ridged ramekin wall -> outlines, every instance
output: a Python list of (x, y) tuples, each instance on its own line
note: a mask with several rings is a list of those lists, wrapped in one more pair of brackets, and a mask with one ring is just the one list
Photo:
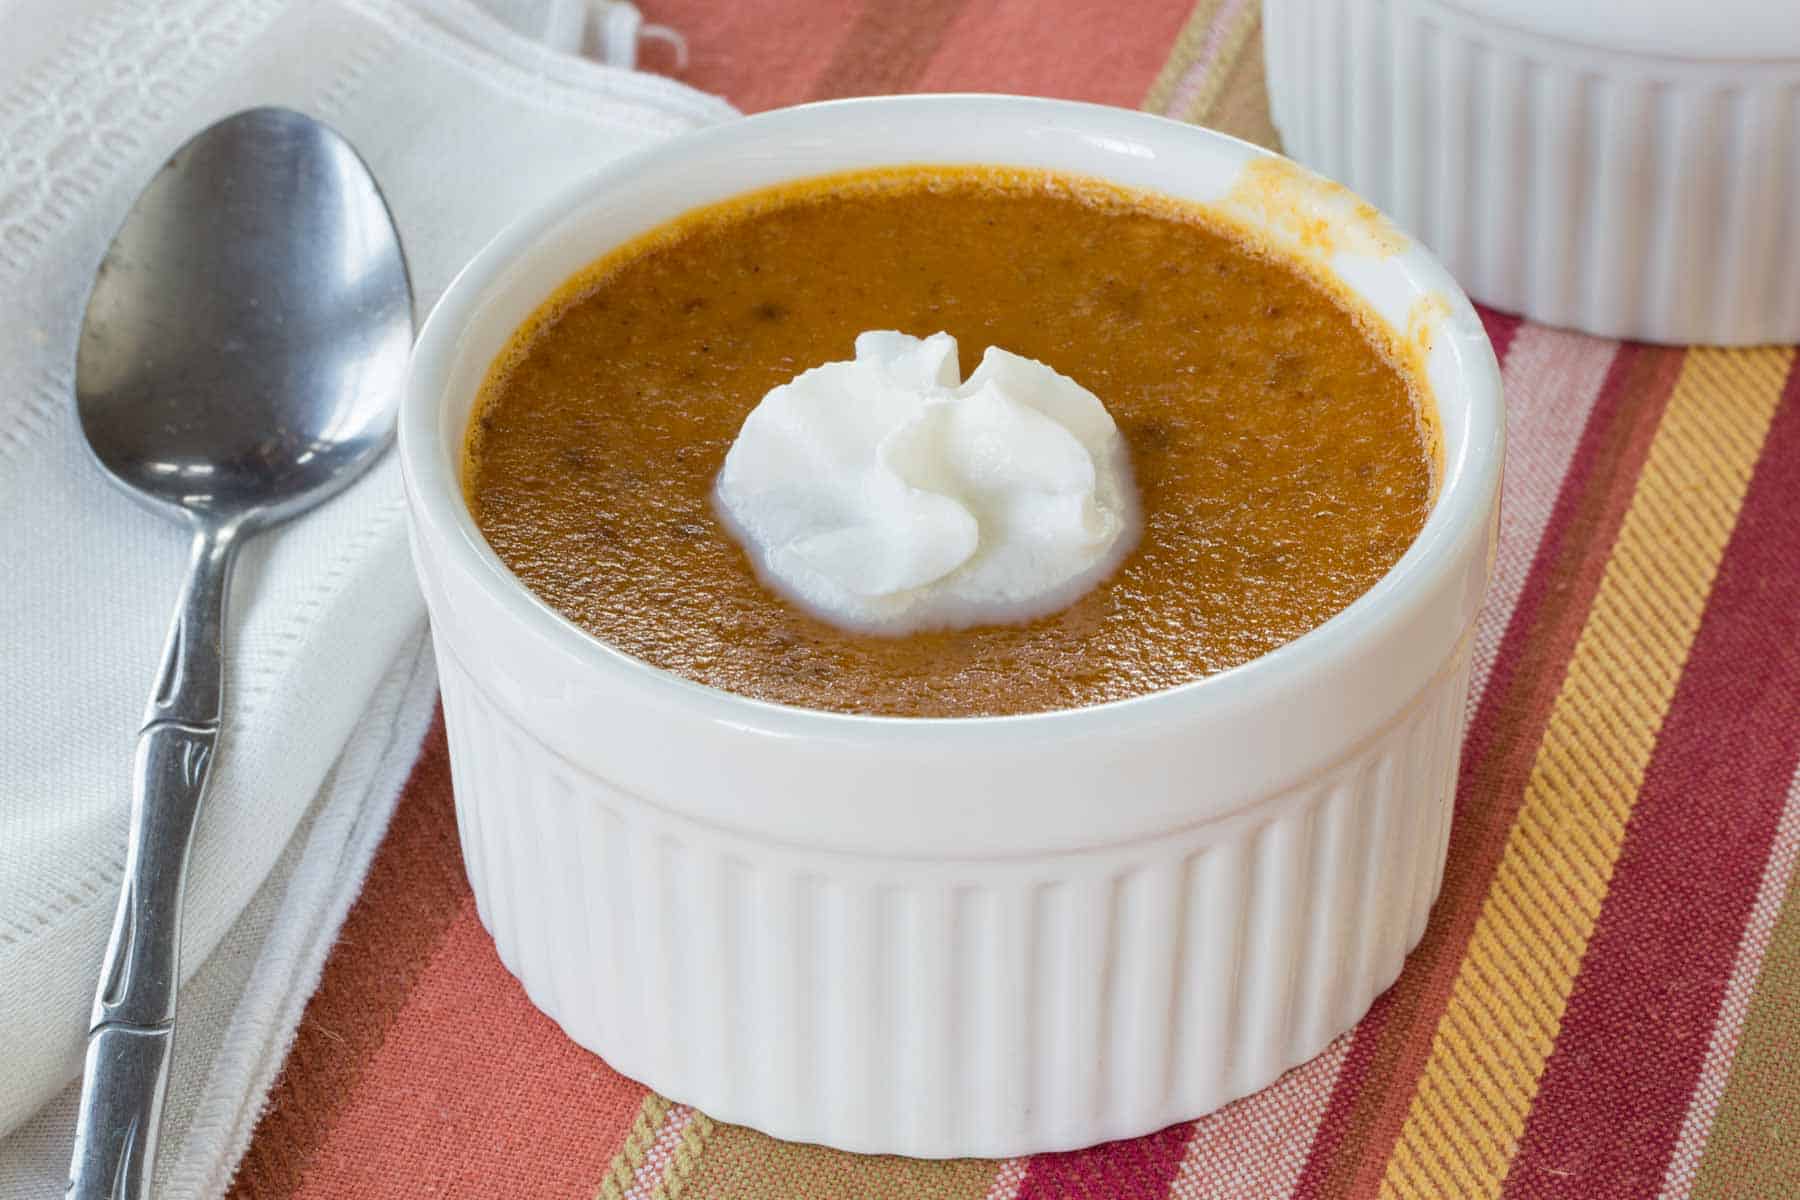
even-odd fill
[(533, 1002), (616, 1068), (712, 1115), (784, 1137), (856, 1150), (935, 1156), (1014, 1154), (1139, 1134), (1218, 1107), (1318, 1053), (1395, 979), (1441, 885), (1469, 664), (1466, 640), (1438, 679), (1376, 739), (1308, 785), (1259, 802), (1251, 815), (1092, 852), (1007, 859), (913, 861), (811, 851), (683, 820), (567, 762), (507, 714), (440, 639), (437, 647), (463, 851), (482, 920)]
[(1731, 345), (1800, 339), (1800, 59), (1706, 60), (1601, 48), (1507, 27), (1436, 0), (1264, 0), (1267, 70), (1274, 120), (1288, 154), (1367, 197), (1430, 247), (1476, 300), (1544, 322), (1615, 337)]

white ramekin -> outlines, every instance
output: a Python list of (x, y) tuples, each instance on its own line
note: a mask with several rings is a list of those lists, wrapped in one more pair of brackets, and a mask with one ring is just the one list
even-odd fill
[[(1057, 168), (1217, 204), (1264, 151), (1198, 128), (1112, 108), (1022, 98), (938, 96), (847, 101), (779, 111), (704, 131), (611, 166), (499, 236), (456, 280), (426, 325), (416, 353), (399, 433), (416, 557), (435, 632), (463, 852), (481, 916), (534, 1002), (620, 1071), (722, 1119), (840, 1148), (931, 1156), (1016, 1154), (1145, 1133), (1262, 1087), (1353, 1023), (1399, 972), (1441, 881), (1475, 616), (1493, 547), (1503, 427), (1497, 367), (1474, 312), (1445, 271), (1419, 248), (1330, 261), (1387, 321), (1432, 339), (1427, 368), (1443, 424), (1446, 471), (1440, 495), (1419, 540), (1371, 591), (1318, 629), (1262, 659), (1199, 683), (1128, 701), (1051, 714), (962, 720), (867, 718), (775, 706), (696, 685), (616, 652), (561, 618), (513, 578), (477, 532), (459, 492), (459, 447), (478, 382), (509, 334), (567, 275), (616, 244), (687, 209), (786, 179), (877, 164), (973, 162)], [(1365, 222), (1348, 195), (1292, 170), (1287, 202), (1329, 222)], [(1243, 219), (1273, 218), (1272, 239), (1295, 246), (1301, 223), (1279, 220), (1263, 187)]]
[(1288, 154), (1366, 195), (1437, 252), (1471, 295), (1498, 308), (1612, 337), (1733, 344), (1800, 340), (1800, 18), (1792, 0), (1582, 0), (1264, 0), (1265, 46), (1273, 117)]

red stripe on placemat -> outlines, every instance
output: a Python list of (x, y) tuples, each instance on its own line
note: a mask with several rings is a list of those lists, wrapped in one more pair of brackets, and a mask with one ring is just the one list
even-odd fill
[(1017, 1192), (1018, 1200), (1164, 1200), (1183, 1156), (1192, 1128), (1191, 1123), (1183, 1123), (1143, 1137), (1104, 1144), (1081, 1151), (1035, 1155)]
[(691, 58), (679, 78), (702, 90), (719, 93), (749, 113), (815, 99), (882, 92), (971, 90), (1057, 96), (1135, 107), (1164, 61), (1192, 7), (1192, 0), (1144, 0), (1124, 20), (1114, 0), (1074, 0), (1049, 7), (1030, 0), (969, 4), (964, 0), (928, 0), (907, 6), (872, 0), (771, 0), (753, 5), (712, 3), (708, 0), (644, 0), (645, 18), (683, 32)]
[(1475, 305), (1476, 312), (1491, 343), (1497, 360), (1503, 364), (1514, 339), (1523, 322), (1521, 317), (1489, 308), (1483, 305)]
[(1655, 1193), (1687, 1108), (1800, 751), (1800, 546), (1793, 523), (1800, 508), (1800, 365), (1791, 373), (1649, 767), (1595, 932), (1583, 962), (1505, 1191), (1511, 1197), (1637, 1197)]
[(982, 90), (1058, 97), (1136, 107), (1163, 65), (1193, 5), (1193, 0), (1139, 0), (1126, 9), (1113, 0), (1061, 0), (1053, 6), (1034, 0), (993, 0), (968, 7), (951, 27), (915, 84), (920, 91)]
[(690, 65), (679, 75), (685, 83), (723, 95), (748, 113), (818, 99), (883, 92), (977, 90), (1052, 95), (1135, 107), (1162, 65), (1192, 5), (1191, 0), (1144, 0), (1125, 21), (1113, 0), (1077, 0), (1048, 7), (1028, 0), (970, 4), (965, 0), (926, 0), (908, 5), (852, 0), (772, 0), (754, 5), (720, 5), (701, 0), (647, 0), (641, 6), (647, 19), (682, 31), (690, 50)]
[(317, 1150), (335, 1127), (342, 1099), (357, 1090), (369, 1074), (371, 1059), (400, 1014), (417, 979), (426, 969), (468, 893), (452, 811), (449, 761), (441, 712), (427, 733), (356, 903), (351, 908), (306, 1008), (254, 1136), (237, 1169), (230, 1194), (235, 1197), (288, 1196), (299, 1184)]
[(1358, 1030), (1294, 1194), (1300, 1198), (1373, 1194), (1409, 1105), (1445, 1003), (1515, 816), (1551, 708), (1680, 366), (1682, 351), (1622, 345), (1596, 400), (1544, 533), (1465, 743), (1443, 888), (1423, 938), (1394, 988), (1380, 998)]
[(333, 1130), (315, 1154), (296, 1195), (351, 1200), (400, 1194), (469, 1197), (528, 1196), (536, 1198), (590, 1196), (636, 1116), (645, 1090), (578, 1046), (532, 1004), (500, 961), (469, 897), (354, 1090), (344, 1098)]
[[(717, 93), (747, 113), (799, 103), (814, 96), (818, 81), (851, 36), (856, 14), (867, 0), (759, 0), (755, 3), (719, 3), (714, 0), (642, 0), (639, 6), (646, 20), (681, 32), (688, 48), (689, 66), (676, 74), (681, 81), (706, 92)], [(660, 64), (662, 51), (646, 46), (643, 56), (654, 64)]]

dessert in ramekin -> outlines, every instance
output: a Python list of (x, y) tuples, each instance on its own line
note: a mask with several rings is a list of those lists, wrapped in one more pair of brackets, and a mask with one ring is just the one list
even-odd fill
[[(423, 332), (402, 417), (401, 446), (418, 564), (434, 626), (464, 853), (483, 920), (535, 1003), (619, 1070), (719, 1118), (846, 1149), (934, 1156), (1019, 1154), (1141, 1134), (1253, 1091), (1317, 1052), (1367, 1010), (1421, 934), (1441, 877), (1467, 688), (1471, 630), (1489, 571), (1504, 425), (1497, 369), (1476, 315), (1443, 269), (1352, 196), (1242, 142), (1142, 114), (1057, 101), (951, 96), (869, 99), (783, 110), (689, 137), (611, 167), (501, 235), (456, 280)], [(912, 717), (839, 712), (767, 702), (663, 671), (585, 632), (522, 583), (483, 536), (464, 496), (464, 437), (489, 368), (519, 328), (575, 270), (684, 213), (797, 179), (918, 163), (1045, 171), (1204, 206), (1341, 287), (1409, 353), (1434, 408), (1440, 472), (1420, 533), (1368, 590), (1310, 632), (1224, 672), (1128, 699), (1008, 716)]]

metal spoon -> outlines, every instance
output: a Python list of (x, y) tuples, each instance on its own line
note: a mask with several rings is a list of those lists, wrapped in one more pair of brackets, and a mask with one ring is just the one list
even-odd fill
[(178, 981), (179, 918), (187, 855), (221, 728), (225, 607), (234, 554), (245, 537), (305, 510), (343, 488), (373, 463), (390, 441), (412, 335), (411, 290), (399, 239), (377, 185), (355, 151), (334, 131), (297, 112), (265, 107), (237, 114), (206, 129), (174, 154), (140, 196), (102, 262), (88, 304), (78, 352), (75, 396), (81, 429), (97, 463), (136, 499), (193, 530), (190, 566), (137, 743), (131, 818), (122, 891), (91, 1019), (68, 1196), (81, 1200), (148, 1196), (160, 1110), (169, 1072)]

